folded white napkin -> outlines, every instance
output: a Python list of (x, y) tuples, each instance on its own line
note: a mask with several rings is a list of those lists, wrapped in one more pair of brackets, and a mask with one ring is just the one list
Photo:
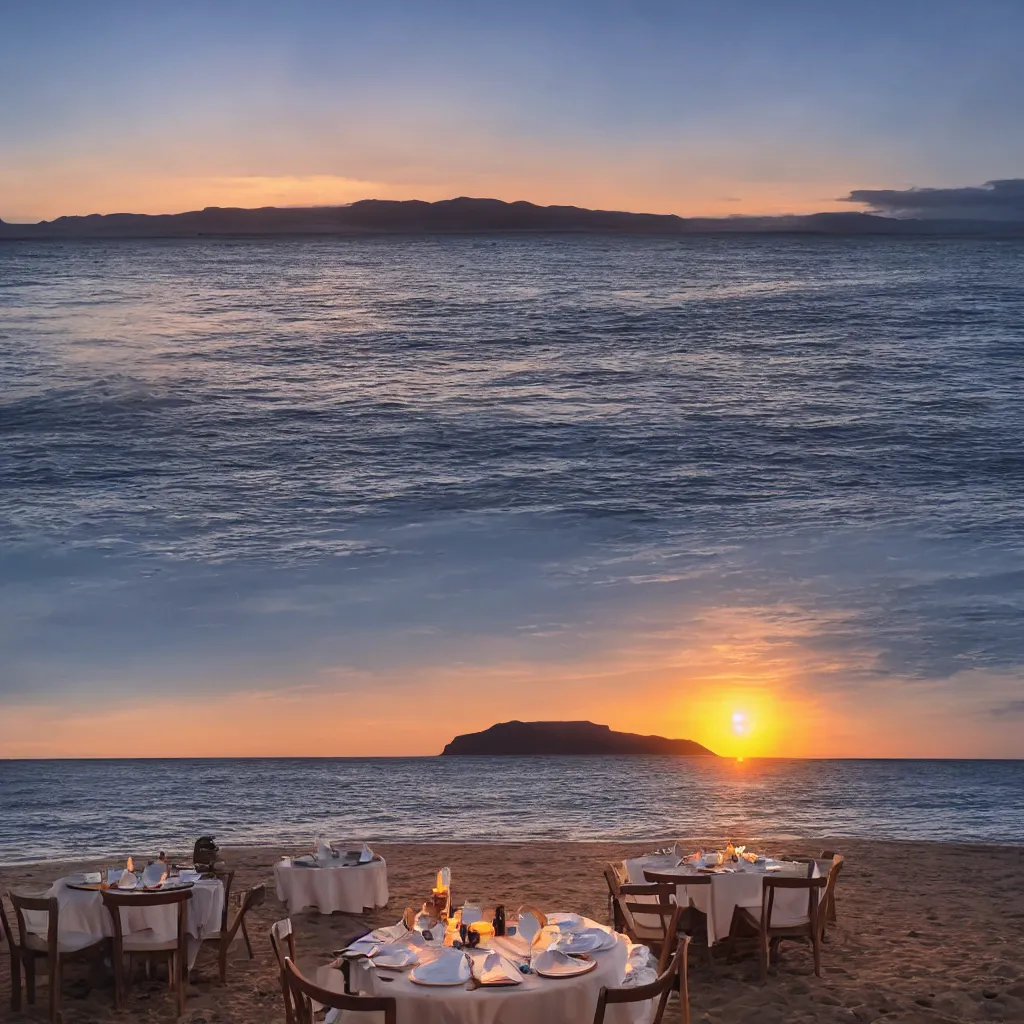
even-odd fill
[(359, 854), (359, 864), (371, 862), (374, 855), (370, 847), (364, 843)]
[(373, 937), (381, 941), (388, 942), (396, 942), (417, 933), (411, 933), (410, 930), (402, 920), (394, 925), (378, 928), (372, 933)]
[(100, 884), (102, 881), (102, 872), (86, 872), (83, 876), (83, 884)]
[(463, 952), (456, 950), (446, 949), (438, 958), (428, 963), (420, 965), (413, 969), (413, 977), (421, 981), (436, 984), (453, 984), (469, 981), (471, 976), (469, 961)]
[(586, 963), (557, 950), (547, 950), (533, 958), (533, 966), (537, 971), (554, 974), (562, 974), (569, 975), (581, 973), (587, 967)]
[(374, 955), (381, 947), (381, 943), (369, 935), (355, 941), (343, 950), (341, 955), (348, 958), (352, 957), (369, 956)]
[(327, 861), (333, 859), (334, 852), (331, 844), (318, 836), (315, 843), (315, 855), (318, 861)]
[(126, 870), (121, 873), (117, 884), (117, 888), (122, 889), (133, 889), (137, 887), (138, 879), (134, 872)]
[(648, 947), (643, 945), (630, 945), (623, 984), (624, 987), (638, 987), (652, 983), (657, 980), (657, 972), (653, 964), (651, 953)]
[(406, 945), (384, 944), (378, 948), (377, 952), (371, 957), (375, 966), (387, 968), (402, 968), (414, 965), (419, 962), (419, 956), (417, 952)]
[(510, 985), (521, 984), (523, 980), (522, 975), (516, 966), (496, 951), (479, 950), (471, 952), (472, 974), (477, 981), (484, 985)]
[(155, 887), (161, 885), (167, 877), (168, 872), (166, 863), (158, 860), (153, 862), (146, 867), (143, 873), (142, 882), (145, 887)]

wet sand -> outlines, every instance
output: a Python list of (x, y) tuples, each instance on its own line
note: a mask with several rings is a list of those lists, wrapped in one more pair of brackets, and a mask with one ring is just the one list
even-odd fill
[[(690, 967), (692, 1020), (704, 1024), (863, 1024), (883, 1018), (888, 1022), (1024, 1021), (1024, 849), (943, 844), (831, 840), (825, 843), (787, 843), (785, 853), (818, 853), (822, 844), (847, 855), (837, 892), (838, 926), (829, 933), (823, 956), (824, 978), (814, 978), (808, 949), (787, 943), (778, 972), (760, 987), (755, 962), (719, 963), (711, 975), (698, 958)], [(324, 917), (307, 910), (294, 916), (300, 965), (309, 971), (330, 959), (332, 951), (373, 926), (394, 923), (407, 905), (418, 906), (429, 893), (436, 868), (451, 865), (455, 898), (580, 912), (600, 921), (608, 920), (603, 864), (650, 850), (652, 844), (530, 843), (512, 845), (462, 844), (377, 844), (374, 849), (388, 859), (390, 907), (360, 916), (338, 914)], [(233, 949), (227, 986), (218, 984), (214, 947), (203, 949), (192, 973), (184, 1020), (194, 1024), (284, 1024), (284, 1014), (275, 963), (266, 937), (271, 923), (287, 914), (274, 895), (272, 865), (281, 855), (300, 852), (294, 849), (254, 847), (223, 850), (221, 856), (236, 872), (235, 888), (266, 882), (268, 899), (247, 920), (257, 958), (250, 962), (241, 943)], [(164, 982), (136, 982), (124, 1013), (114, 1013), (110, 983), (84, 965), (69, 964), (65, 970), (63, 1005), (64, 1024), (173, 1021), (176, 1014)], [(41, 891), (63, 874), (107, 866), (105, 862), (83, 861), (0, 868), (0, 890)], [(11, 1013), (9, 964), (5, 946), (0, 964), (0, 1018), (15, 1023), (46, 1018), (45, 980), (35, 1009)], [(712, 845), (696, 838), (681, 840), (686, 847)], [(678, 1009), (673, 1005), (665, 1020), (678, 1022)]]

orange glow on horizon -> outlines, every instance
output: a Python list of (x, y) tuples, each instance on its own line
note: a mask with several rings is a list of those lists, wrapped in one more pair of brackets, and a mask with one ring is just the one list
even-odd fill
[(592, 181), (570, 178), (532, 181), (494, 177), (448, 182), (392, 182), (331, 175), (168, 175), (90, 173), (90, 169), (51, 169), (35, 172), (0, 169), (0, 191), (6, 205), (0, 212), (0, 219), (16, 222), (101, 213), (173, 214), (201, 209), (208, 206), (235, 207), (344, 205), (362, 199), (420, 200), (433, 201), (464, 195), (513, 201), (524, 199), (539, 205), (567, 205), (642, 213), (673, 213), (685, 217), (769, 216), (852, 209), (837, 199), (853, 186), (846, 182), (772, 184), (699, 179), (671, 189), (627, 186), (618, 181)]

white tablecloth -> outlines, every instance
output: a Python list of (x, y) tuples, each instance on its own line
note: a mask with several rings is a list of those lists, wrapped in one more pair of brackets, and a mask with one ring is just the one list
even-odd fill
[[(733, 871), (711, 874), (711, 885), (677, 886), (676, 901), (687, 906), (690, 902), (698, 910), (707, 915), (708, 942), (712, 945), (728, 937), (736, 906), (756, 907), (755, 916), (760, 916), (763, 883), (766, 873), (763, 866), (744, 864)], [(780, 926), (807, 918), (808, 890), (777, 889), (775, 895), (771, 923)], [(684, 871), (684, 867), (673, 868), (665, 864), (664, 858), (651, 858), (630, 859), (624, 863), (624, 873), (630, 883), (645, 883), (644, 868), (659, 871)], [(806, 864), (782, 864), (780, 872), (770, 872), (776, 876), (803, 878), (807, 876)], [(817, 865), (814, 870), (815, 878), (819, 874)]]
[(337, 912), (360, 914), (367, 910), (386, 906), (389, 899), (386, 862), (379, 858), (364, 864), (349, 867), (335, 866), (299, 867), (293, 866), (290, 857), (276, 863), (274, 870), (277, 898), (286, 904), (291, 915), (308, 906), (314, 906), (322, 915)]
[[(75, 881), (74, 876), (57, 880), (46, 895), (58, 898), (60, 932), (86, 933), (98, 939), (113, 936), (113, 922), (99, 891), (87, 891), (68, 888), (68, 881)], [(193, 964), (198, 953), (200, 939), (220, 931), (225, 897), (223, 882), (215, 879), (198, 881), (192, 888), (192, 897), (187, 904), (186, 931), (194, 941), (189, 943), (189, 964)], [(152, 929), (158, 941), (173, 941), (177, 934), (177, 906), (152, 906), (121, 909), (123, 934)], [(46, 932), (46, 915), (40, 911), (27, 916), (27, 925), (35, 931)]]
[[(619, 987), (624, 979), (629, 946), (626, 936), (618, 935), (615, 946), (609, 950), (591, 954), (599, 965), (587, 974), (574, 977), (554, 979), (532, 974), (523, 976), (522, 985), (471, 988), (466, 986), (440, 987), (420, 986), (411, 981), (408, 971), (380, 971), (380, 975), (394, 980), (380, 981), (377, 971), (353, 964), (351, 973), (353, 990), (369, 995), (389, 996), (396, 998), (398, 1024), (559, 1024), (591, 1024), (601, 987)], [(653, 1019), (657, 1003), (646, 1002), (608, 1006), (605, 1019), (609, 1024), (646, 1024)], [(321, 986), (338, 991), (344, 991), (343, 975), (339, 968), (329, 966), (319, 969), (317, 980)], [(359, 1014), (354, 1017), (343, 1013), (338, 1024), (379, 1024), (384, 1015)], [(585, 921), (590, 927), (606, 927), (591, 921)]]

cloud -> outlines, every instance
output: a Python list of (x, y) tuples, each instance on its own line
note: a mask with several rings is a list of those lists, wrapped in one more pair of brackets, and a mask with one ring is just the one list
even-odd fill
[(854, 189), (842, 201), (865, 205), (873, 212), (903, 218), (935, 219), (939, 218), (1008, 221), (1024, 220), (1024, 178), (991, 180), (983, 185), (947, 188), (873, 189)]
[(1024, 718), (1024, 700), (1012, 700), (996, 706), (991, 709), (991, 714), (997, 718)]

